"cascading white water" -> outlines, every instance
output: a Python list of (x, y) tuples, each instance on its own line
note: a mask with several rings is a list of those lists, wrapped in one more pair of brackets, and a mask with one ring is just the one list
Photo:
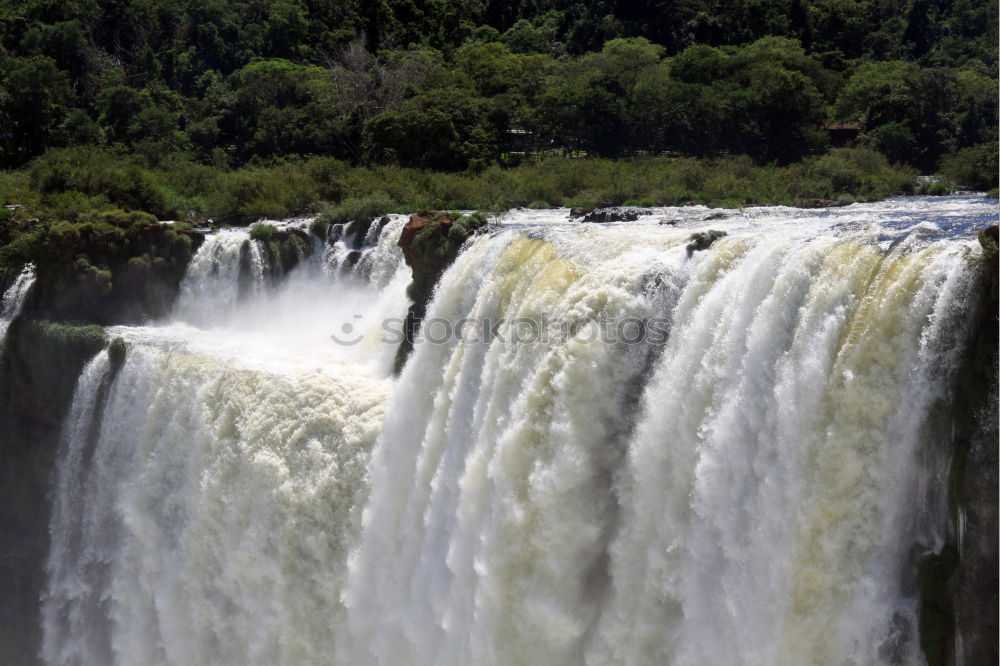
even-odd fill
[(106, 352), (90, 363), (78, 388), (59, 466), (48, 589), (42, 606), (46, 633), (42, 658), (53, 664), (326, 664), (333, 647), (328, 624), (336, 622), (346, 543), (341, 535), (352, 532), (365, 494), (365, 471), (369, 449), (377, 434), (389, 383), (341, 368), (322, 370), (242, 367), (235, 361), (135, 345), (111, 384), (96, 424), (93, 418), (109, 368)]
[[(347, 591), (348, 623), (341, 640), (343, 663), (494, 664), (523, 663), (570, 664), (840, 663), (919, 662), (913, 594), (900, 591), (911, 544), (940, 538), (941, 509), (923, 504), (922, 423), (956, 362), (971, 281), (969, 243), (904, 241), (886, 254), (862, 237), (779, 233), (732, 237), (688, 259), (684, 234), (649, 230), (639, 245), (615, 242), (616, 230), (591, 230), (535, 241), (508, 235), (478, 242), (446, 276), (427, 317), (448, 319), (558, 316), (613, 320), (666, 316), (671, 333), (645, 389), (634, 434), (629, 432), (629, 386), (643, 379), (645, 347), (620, 343), (421, 346), (402, 376), (372, 463), (372, 492)], [(659, 275), (660, 308), (648, 299), (649, 275)]]
[[(43, 600), (43, 660), (51, 664), (326, 664), (333, 648), (329, 624), (336, 623), (348, 542), (343, 535), (356, 533), (367, 489), (366, 468), (392, 383), (387, 376), (394, 352), (369, 334), (358, 344), (337, 345), (330, 337), (334, 333), (351, 342), (376, 327), (382, 312), (405, 311), (405, 267), (392, 257), (374, 261), (382, 274), (401, 273), (380, 288), (353, 275), (329, 274), (319, 262), (304, 261), (278, 285), (268, 285), (266, 255), (243, 229), (210, 235), (191, 262), (172, 321), (158, 326), (109, 329), (131, 343), (124, 365), (114, 368), (106, 351), (90, 362), (80, 380), (64, 432), (57, 473), (47, 591)], [(389, 239), (373, 239), (373, 252), (386, 254), (377, 244), (395, 243), (401, 224), (389, 230)], [(255, 287), (240, 295), (241, 272)]]
[[(488, 325), (503, 320), (496, 343), (420, 345), (403, 375), (372, 466), (374, 494), (366, 512), (364, 541), (353, 559), (342, 663), (493, 663), (500, 657), (511, 662), (555, 663), (579, 657), (579, 643), (596, 608), (597, 596), (583, 583), (598, 575), (615, 512), (608, 486), (624, 450), (633, 388), (649, 363), (649, 345), (584, 341), (599, 334), (600, 320), (637, 321), (668, 312), (676, 294), (673, 278), (685, 253), (677, 234), (637, 246), (622, 245), (603, 260), (592, 255), (605, 243), (598, 229), (570, 239), (562, 253), (556, 243), (508, 234), (473, 245), (446, 275), (425, 323), (427, 336), (435, 336), (433, 320), (456, 322), (465, 316)], [(666, 275), (662, 294), (648, 292), (649, 276)], [(572, 337), (560, 324), (591, 320)], [(576, 251), (590, 254), (587, 267), (570, 258)], [(553, 321), (542, 331), (531, 328), (545, 316)], [(548, 342), (529, 339), (536, 333), (552, 336)]]
[(9, 288), (4, 292), (0, 306), (0, 353), (2, 353), (2, 346), (7, 330), (14, 319), (20, 314), (29, 293), (36, 280), (35, 265), (29, 263), (24, 266)]
[(210, 237), (191, 263), (173, 324), (111, 330), (131, 343), (126, 361), (116, 368), (102, 352), (81, 376), (60, 453), (43, 619), (45, 662), (52, 664), (684, 664), (921, 663), (911, 576), (913, 547), (934, 548), (944, 536), (944, 464), (927, 419), (947, 396), (965, 329), (978, 246), (961, 235), (986, 212), (975, 199), (951, 199), (918, 214), (912, 202), (890, 202), (823, 213), (761, 208), (716, 223), (730, 232), (706, 251), (688, 252), (688, 239), (705, 210), (667, 208), (635, 225), (566, 225), (562, 213), (512, 215), (501, 232), (472, 240), (437, 288), (414, 352), (397, 381), (387, 376), (394, 348), (379, 341), (385, 318), (402, 318), (409, 272), (395, 246), (404, 218), (396, 218), (364, 243), (367, 280), (312, 258), (260, 294), (239, 299), (239, 263), (246, 232)]
[(914, 596), (902, 592), (903, 567), (917, 536), (915, 521), (941, 515), (944, 504), (925, 507), (916, 467), (922, 455), (920, 432), (930, 404), (956, 360), (970, 279), (967, 247), (953, 244), (883, 256), (869, 246), (821, 239), (804, 245), (795, 240), (752, 245), (725, 241), (696, 269), (675, 313), (671, 338), (645, 396), (646, 408), (618, 482), (624, 517), (611, 549), (610, 594), (590, 643), (588, 661), (634, 663), (919, 663)]
[(327, 241), (322, 254), (322, 262), (324, 269), (330, 272), (339, 272), (348, 271), (358, 275), (370, 278), (379, 287), (383, 287), (394, 277), (402, 256), (396, 247), (402, 228), (409, 217), (396, 214), (372, 221), (366, 228), (364, 234), (354, 228), (355, 223), (331, 225), (328, 230)]
[(224, 230), (208, 237), (203, 245), (192, 259), (180, 287), (180, 292), (175, 309), (175, 318), (182, 321), (200, 324), (231, 316), (239, 301), (240, 278), (243, 254), (246, 248), (253, 244), (245, 230)]

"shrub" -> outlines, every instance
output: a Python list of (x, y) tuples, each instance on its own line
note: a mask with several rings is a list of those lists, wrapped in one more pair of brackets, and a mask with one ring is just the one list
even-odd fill
[(134, 211), (110, 210), (90, 214), (87, 218), (97, 223), (111, 226), (123, 229), (129, 229), (133, 227), (157, 225), (159, 221), (152, 215), (142, 211)]
[(950, 184), (944, 181), (940, 181), (932, 183), (926, 183), (920, 187), (917, 193), (924, 196), (946, 196), (952, 194), (952, 188)]
[(304, 171), (298, 168), (269, 167), (265, 168), (251, 168), (224, 174), (220, 179), (218, 189), (205, 196), (209, 214), (224, 221), (243, 224), (264, 218), (278, 218), (308, 210), (321, 199), (316, 185)]
[(984, 191), (998, 186), (998, 147), (996, 143), (986, 143), (964, 149), (943, 157), (940, 166), (940, 173), (957, 186), (980, 191)]
[(320, 239), (326, 239), (330, 225), (329, 221), (320, 216), (310, 222), (309, 227), (309, 231)]
[(316, 221), (322, 224), (346, 224), (352, 222), (368, 222), (393, 210), (394, 204), (390, 198), (384, 192), (376, 192), (372, 195), (347, 199), (335, 206), (328, 207)]
[(28, 169), (30, 185), (45, 195), (73, 192), (92, 197), (104, 197), (110, 202), (122, 208), (145, 211), (161, 219), (170, 216), (173, 212), (168, 205), (167, 195), (151, 173), (118, 159), (103, 151), (94, 148), (76, 147), (49, 151), (31, 163)]
[(271, 241), (275, 228), (273, 225), (260, 223), (252, 226), (250, 230), (250, 235), (251, 239), (261, 241), (266, 243)]

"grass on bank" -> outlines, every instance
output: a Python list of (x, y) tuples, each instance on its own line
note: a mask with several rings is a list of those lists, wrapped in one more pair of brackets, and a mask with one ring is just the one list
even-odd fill
[(178, 159), (166, 159), (158, 168), (147, 168), (127, 158), (87, 147), (51, 150), (19, 171), (0, 172), (0, 202), (16, 209), (0, 211), (0, 225), (37, 218), (76, 221), (108, 209), (142, 210), (162, 219), (248, 224), (260, 219), (328, 211), (336, 218), (424, 209), (471, 209), (498, 211), (524, 206), (539, 207), (591, 205), (604, 201), (632, 205), (681, 205), (692, 203), (731, 207), (753, 204), (817, 205), (820, 200), (842, 204), (913, 192), (916, 173), (908, 167), (891, 166), (879, 153), (864, 149), (840, 149), (784, 167), (755, 165), (748, 157), (737, 156), (709, 159), (646, 157), (625, 160), (553, 158), (539, 163), (505, 169), (494, 167), (474, 172), (445, 173), (391, 166), (353, 168), (332, 158), (287, 159), (278, 163), (227, 171)]

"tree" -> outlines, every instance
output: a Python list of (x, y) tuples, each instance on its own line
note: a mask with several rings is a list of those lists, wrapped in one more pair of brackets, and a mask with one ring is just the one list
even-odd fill
[(40, 24), (32, 27), (25, 35), (21, 43), (21, 49), (27, 55), (42, 55), (50, 57), (60, 69), (69, 73), (73, 79), (78, 79), (91, 67), (91, 53), (84, 28), (79, 20), (59, 21), (51, 25)]
[(496, 133), (489, 125), (483, 102), (468, 90), (453, 87), (426, 92), (403, 103), (398, 111), (389, 111), (374, 117), (367, 127), (375, 158), (380, 161), (396, 162), (401, 165), (444, 170), (459, 170), (486, 165), (497, 156)]
[(961, 71), (948, 68), (920, 68), (908, 62), (870, 63), (858, 69), (838, 96), (835, 111), (836, 118), (860, 123), (864, 142), (895, 160), (912, 164), (926, 172), (934, 171), (941, 156), (967, 146), (996, 139), (997, 113), (995, 101), (997, 93), (996, 81), (971, 71)]
[(514, 54), (502, 43), (488, 43), (470, 42), (457, 49), (454, 56), (454, 63), (468, 76), (479, 93), (488, 97), (507, 92), (517, 86), (523, 74), (523, 58)]
[(27, 58), (0, 57), (0, 147), (0, 166), (7, 168), (19, 166), (32, 157), (41, 153), (48, 146), (59, 145), (63, 142), (62, 127), (73, 105), (74, 95), (67, 75), (59, 69), (51, 58), (40, 56)]
[(839, 121), (860, 123), (864, 129), (868, 129), (903, 117), (911, 101), (912, 95), (908, 78), (915, 67), (911, 64), (899, 61), (884, 62), (864, 64), (852, 75), (839, 94), (834, 107), (834, 116)]
[(235, 99), (232, 117), (236, 124), (234, 141), (242, 147), (241, 156), (245, 160), (252, 156), (267, 157), (283, 154), (319, 154), (345, 156), (348, 148), (347, 127), (337, 88), (328, 70), (317, 66), (300, 66), (285, 60), (275, 59), (253, 63), (236, 72), (231, 79)]
[(361, 40), (354, 40), (337, 57), (329, 60), (330, 73), (337, 92), (339, 109), (345, 123), (348, 140), (348, 154), (354, 161), (362, 161), (367, 158), (364, 137), (365, 128), (372, 118), (380, 114), (397, 108), (406, 97), (420, 90), (435, 71), (442, 69), (432, 53), (420, 50), (390, 52), (374, 55), (365, 49)]
[(958, 186), (984, 191), (998, 186), (998, 147), (996, 141), (992, 141), (964, 149), (943, 157), (941, 161), (941, 173)]

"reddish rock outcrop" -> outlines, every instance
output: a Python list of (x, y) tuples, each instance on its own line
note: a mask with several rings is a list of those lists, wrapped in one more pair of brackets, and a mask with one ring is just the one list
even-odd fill
[(413, 215), (402, 230), (397, 244), (402, 249), (404, 260), (411, 270), (412, 277), (407, 293), (412, 301), (404, 325), (404, 338), (397, 352), (395, 366), (398, 372), (413, 348), (414, 342), (435, 286), (450, 264), (455, 260), (463, 244), (470, 236), (486, 229), (485, 217), (477, 213), (467, 216), (458, 216), (436, 211), (422, 211)]

